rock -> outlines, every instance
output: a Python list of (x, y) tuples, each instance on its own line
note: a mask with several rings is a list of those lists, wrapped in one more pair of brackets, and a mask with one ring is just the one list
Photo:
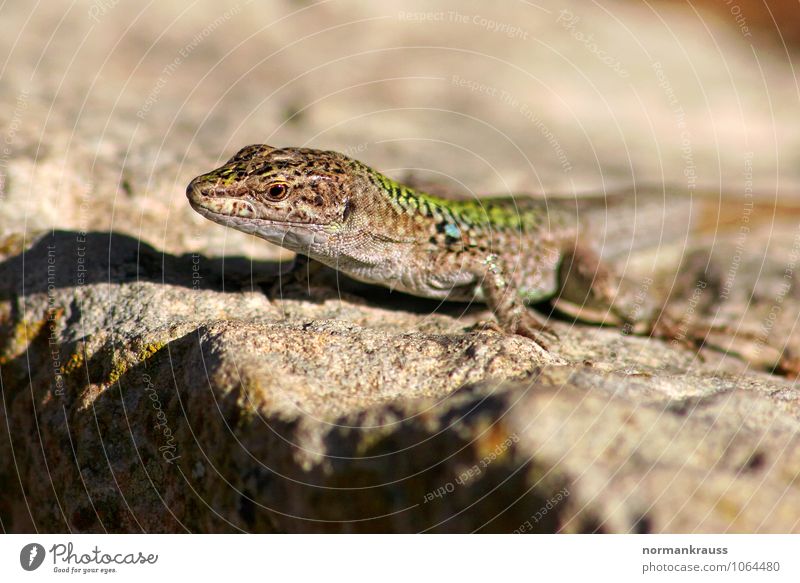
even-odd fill
[(616, 355), (591, 354), (580, 334), (567, 333), (565, 356), (583, 352), (562, 365), (524, 339), (488, 332), (465, 332), (459, 318), (439, 314), (434, 318), (374, 302), (349, 303), (318, 287), (307, 300), (302, 289), (282, 298), (260, 290), (227, 290), (219, 265), (202, 257), (166, 255), (123, 235), (60, 233), (42, 235), (2, 263), (2, 374), (10, 443), (3, 443), (4, 484), (18, 495), (4, 497), (3, 521), (18, 530), (101, 532), (257, 531), (261, 532), (466, 531), (534, 532), (793, 531), (800, 494), (793, 485), (800, 467), (797, 451), (798, 394), (792, 383), (762, 373), (727, 373), (663, 342), (622, 336), (615, 330), (589, 329)]
[[(327, 270), (302, 284), (288, 272), (287, 252), (206, 221), (189, 210), (183, 191), (187, 182), (249, 142), (335, 147), (400, 177), (409, 171), (422, 183), (450, 171), (449, 188), (495, 191), (596, 189), (602, 185), (697, 175), (727, 196), (741, 193), (744, 172), (754, 199), (791, 198), (798, 169), (776, 162), (798, 148), (797, 133), (772, 130), (792, 126), (796, 96), (779, 59), (757, 55), (733, 33), (718, 37), (732, 68), (702, 50), (703, 26), (679, 11), (669, 12), (663, 33), (639, 7), (618, 7), (641, 33), (648, 51), (633, 50), (618, 21), (577, 3), (567, 5), (576, 25), (566, 26), (557, 3), (535, 18), (531, 6), (497, 7), (496, 21), (518, 24), (528, 38), (505, 36), (473, 22), (424, 23), (425, 4), (298, 7), (295, 3), (199, 3), (179, 18), (175, 7), (130, 5), (86, 2), (75, 10), (49, 13), (21, 4), (3, 8), (0, 38), (53, 36), (47, 49), (23, 41), (12, 48), (0, 92), (11, 107), (0, 110), (5, 149), (0, 150), (0, 384), (3, 400), (0, 451), (0, 525), (11, 532), (798, 532), (798, 373), (796, 215), (786, 212), (758, 228), (736, 210), (727, 228), (716, 222), (707, 240), (667, 242), (654, 254), (640, 250), (622, 259), (629, 278), (647, 279), (687, 338), (674, 343), (555, 318), (560, 340), (549, 354), (527, 340), (480, 329), (489, 312), (479, 307), (422, 300), (348, 281)], [(631, 76), (609, 70), (575, 35), (590, 32)], [(674, 92), (691, 135), (691, 168), (666, 88)], [(695, 62), (687, 66), (669, 30), (677, 30)], [(572, 72), (543, 48), (549, 45), (578, 67)], [(459, 14), (486, 13), (486, 6), (458, 3)], [(764, 83), (769, 83), (771, 109), (761, 106)]]

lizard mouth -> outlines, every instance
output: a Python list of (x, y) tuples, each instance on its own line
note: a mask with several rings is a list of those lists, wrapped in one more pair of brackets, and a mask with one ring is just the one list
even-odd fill
[(254, 225), (275, 226), (289, 226), (295, 228), (304, 228), (311, 229), (322, 228), (324, 224), (277, 219), (270, 219), (259, 217), (254, 205), (248, 201), (226, 197), (212, 198), (204, 196), (195, 190), (188, 196), (190, 204), (194, 210), (203, 216), (215, 222), (237, 226), (243, 221)]
[(209, 214), (224, 217), (258, 220), (258, 215), (255, 206), (250, 202), (239, 198), (210, 196), (205, 195), (196, 188), (190, 188), (187, 191), (187, 197), (193, 209), (202, 214)]

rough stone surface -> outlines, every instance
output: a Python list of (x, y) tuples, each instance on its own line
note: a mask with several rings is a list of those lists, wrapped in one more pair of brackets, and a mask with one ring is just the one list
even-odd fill
[[(710, 237), (635, 253), (620, 262), (629, 277), (654, 279), (648, 293), (669, 298), (667, 308), (688, 332), (708, 336), (703, 348), (555, 319), (561, 339), (548, 354), (526, 340), (480, 329), (486, 310), (415, 299), (320, 273), (304, 288), (286, 273), (285, 252), (196, 217), (182, 193), (189, 180), (249, 142), (331, 147), (350, 153), (395, 175), (474, 191), (585, 190), (612, 184), (691, 180), (732, 197), (751, 192), (759, 200), (792, 199), (800, 177), (797, 167), (777, 161), (797, 158), (796, 93), (786, 54), (763, 38), (753, 47), (725, 17), (622, 4), (603, 9), (553, 2), (488, 8), (484, 3), (442, 4), (443, 22), (424, 18), (430, 5), (336, 2), (197, 3), (184, 13), (170, 5), (88, 2), (40, 10), (20, 2), (0, 9), (0, 40), (8, 59), (0, 70), (0, 147), (0, 389), (0, 525), (7, 532), (419, 532), (800, 532), (800, 419), (797, 261), (800, 254), (796, 215), (783, 212), (756, 226), (744, 207), (729, 203), (732, 224), (715, 224)], [(575, 36), (588, 34), (630, 74), (622, 78)], [(481, 17), (521, 27), (516, 36), (490, 30)], [(579, 19), (566, 27), (564, 8)]]

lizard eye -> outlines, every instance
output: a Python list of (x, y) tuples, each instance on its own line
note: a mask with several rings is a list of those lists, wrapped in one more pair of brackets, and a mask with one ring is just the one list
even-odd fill
[(287, 197), (289, 192), (289, 188), (287, 184), (283, 183), (272, 183), (267, 189), (265, 194), (268, 199), (272, 201), (279, 201), (283, 200)]

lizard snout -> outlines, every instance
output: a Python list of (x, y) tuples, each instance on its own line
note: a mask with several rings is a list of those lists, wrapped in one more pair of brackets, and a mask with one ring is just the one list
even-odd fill
[(227, 175), (220, 175), (218, 171), (198, 176), (191, 181), (187, 187), (186, 194), (190, 202), (201, 204), (204, 201), (217, 198), (238, 198), (243, 197), (248, 194), (248, 189), (243, 185), (226, 179)]
[(187, 187), (186, 194), (190, 202), (194, 203), (198, 203), (207, 196), (203, 189), (204, 181), (202, 176), (198, 176), (191, 181)]

